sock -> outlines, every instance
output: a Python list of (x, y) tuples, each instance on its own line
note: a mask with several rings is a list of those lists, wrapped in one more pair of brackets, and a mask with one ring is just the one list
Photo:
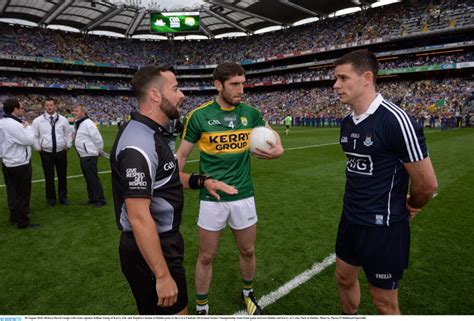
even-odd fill
[(198, 311), (205, 310), (207, 315), (209, 310), (208, 299), (208, 295), (207, 293), (205, 294), (196, 294), (196, 311)]
[(243, 278), (243, 294), (244, 296), (248, 296), (250, 292), (253, 292), (253, 280), (244, 280)]

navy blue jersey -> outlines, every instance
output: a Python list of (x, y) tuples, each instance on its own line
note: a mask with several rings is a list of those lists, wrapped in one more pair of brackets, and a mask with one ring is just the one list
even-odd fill
[(345, 117), (342, 123), (340, 137), (340, 143), (347, 157), (346, 174), (346, 184), (344, 198), (343, 213), (351, 223), (372, 226), (387, 226), (391, 223), (405, 220), (409, 216), (405, 205), (408, 188), (409, 177), (402, 163), (419, 162), (428, 156), (422, 128), (417, 124), (416, 120), (399, 107), (377, 95), (367, 112), (358, 119), (352, 114)]

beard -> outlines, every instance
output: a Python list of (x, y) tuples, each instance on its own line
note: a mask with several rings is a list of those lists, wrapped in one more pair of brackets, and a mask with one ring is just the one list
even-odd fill
[(177, 119), (180, 117), (178, 107), (180, 104), (180, 102), (178, 102), (174, 107), (173, 105), (167, 98), (163, 96), (162, 99), (161, 109), (170, 120)]
[[(232, 106), (236, 106), (240, 104), (242, 100), (242, 97), (240, 97), (240, 99), (237, 98), (234, 100), (232, 96), (226, 94), (226, 92), (224, 91), (221, 96), (224, 101), (229, 105)], [(238, 102), (234, 101), (238, 99)]]

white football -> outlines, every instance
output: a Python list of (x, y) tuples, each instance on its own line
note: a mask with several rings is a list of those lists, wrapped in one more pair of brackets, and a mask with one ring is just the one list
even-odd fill
[(256, 148), (257, 148), (261, 150), (266, 150), (270, 149), (270, 145), (266, 142), (268, 141), (272, 142), (274, 145), (276, 142), (276, 138), (272, 130), (268, 128), (264, 127), (256, 127), (251, 130), (249, 141), (250, 140), (249, 144), (250, 152), (254, 153)]

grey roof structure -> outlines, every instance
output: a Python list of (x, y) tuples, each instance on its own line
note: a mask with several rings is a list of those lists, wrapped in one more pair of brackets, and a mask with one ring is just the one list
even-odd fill
[[(26, 20), (38, 24), (39, 26), (60, 25), (75, 28), (85, 33), (93, 31), (107, 31), (117, 33), (128, 37), (151, 34), (150, 29), (150, 9), (124, 4), (94, 0), (84, 1), (62, 0), (1, 0), (0, 5), (0, 18), (5, 18)], [(324, 18), (339, 10), (356, 6), (368, 6), (378, 0), (204, 0), (203, 5), (199, 8), (201, 19), (200, 34), (209, 38), (228, 33), (243, 32), (249, 35), (263, 28), (275, 26), (288, 27), (301, 20), (309, 18)], [(167, 35), (172, 38), (172, 34)]]

